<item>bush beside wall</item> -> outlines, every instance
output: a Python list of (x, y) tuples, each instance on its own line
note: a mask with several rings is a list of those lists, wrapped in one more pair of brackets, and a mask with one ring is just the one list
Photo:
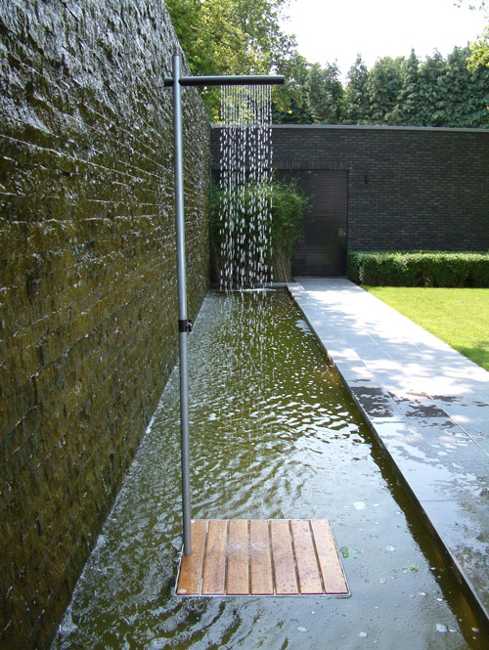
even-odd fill
[(352, 281), (361, 284), (384, 286), (417, 286), (440, 287), (489, 287), (489, 252), (474, 253), (470, 252), (463, 253), (443, 252), (350, 252), (348, 256), (348, 276)]
[[(171, 74), (171, 56), (178, 43), (162, 0), (73, 0), (67, 1), (17, 0), (0, 3), (0, 432), (0, 647), (16, 649), (47, 647), (167, 379), (176, 359), (177, 343), (172, 102), (170, 91), (163, 88), (163, 76)], [(188, 256), (188, 284), (191, 312), (195, 314), (208, 285), (208, 240), (207, 211), (209, 132), (207, 115), (196, 89), (183, 92)]]
[[(271, 236), (269, 244), (272, 254), (267, 261), (271, 266), (272, 274), (272, 280), (283, 282), (291, 279), (291, 262), (295, 246), (303, 231), (303, 223), (304, 213), (308, 204), (308, 198), (295, 182), (288, 183), (275, 180), (268, 186), (249, 186), (242, 196), (244, 211), (248, 209), (254, 210), (254, 206), (260, 193), (266, 195), (271, 207)], [(212, 186), (210, 194), (210, 238), (212, 277), (214, 282), (219, 283), (220, 270), (222, 268), (221, 249), (224, 235), (221, 225), (222, 206), (226, 199), (226, 192), (216, 184)], [(243, 238), (243, 247), (247, 259), (249, 254), (249, 246), (255, 239), (247, 230)]]

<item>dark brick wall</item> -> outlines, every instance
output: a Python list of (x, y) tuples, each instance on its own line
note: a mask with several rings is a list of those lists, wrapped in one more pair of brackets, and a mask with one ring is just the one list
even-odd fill
[[(170, 73), (171, 55), (177, 42), (162, 0), (18, 0), (0, 3), (0, 580), (0, 648), (45, 647), (51, 637), (176, 358), (177, 329), (173, 189), (173, 135), (170, 91), (162, 88), (163, 75)], [(209, 144), (208, 121), (196, 90), (184, 90), (190, 312), (195, 313), (208, 286), (207, 192)]]
[[(313, 126), (274, 126), (273, 131), (274, 167), (278, 170), (298, 170), (319, 169), (348, 171), (348, 247), (355, 250), (418, 249), (484, 250), (489, 248), (489, 131), (448, 129)], [(217, 144), (218, 130), (213, 129), (213, 143)], [(217, 152), (214, 145), (214, 159)]]

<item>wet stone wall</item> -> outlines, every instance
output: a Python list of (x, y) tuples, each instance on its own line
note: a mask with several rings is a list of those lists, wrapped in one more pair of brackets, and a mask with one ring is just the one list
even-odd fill
[[(162, 87), (163, 75), (169, 75), (176, 39), (162, 0), (0, 0), (0, 579), (0, 648), (47, 647), (78, 577), (176, 358), (177, 333), (171, 93)], [(206, 205), (208, 174), (208, 121), (196, 90), (184, 90), (185, 148), (190, 311), (195, 314), (208, 283), (208, 251)]]

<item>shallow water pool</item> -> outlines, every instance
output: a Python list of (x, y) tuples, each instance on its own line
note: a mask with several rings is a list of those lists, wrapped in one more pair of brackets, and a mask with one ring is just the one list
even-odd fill
[(190, 400), (193, 508), (195, 518), (327, 518), (331, 521), (352, 594), (350, 599), (315, 597), (180, 599), (172, 595), (181, 540), (180, 507), (178, 373), (172, 375), (92, 555), (80, 579), (53, 648), (360, 648), (405, 649), (489, 647), (489, 639), (474, 615), (452, 573), (398, 480), (394, 469), (378, 447), (316, 339), (287, 293), (277, 291), (258, 294), (207, 295), (190, 339)]

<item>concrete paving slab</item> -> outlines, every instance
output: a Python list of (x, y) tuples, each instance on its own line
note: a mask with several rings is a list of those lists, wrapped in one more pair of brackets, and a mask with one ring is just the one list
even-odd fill
[(485, 615), (489, 620), (489, 373), (466, 358), (437, 338), (364, 290), (343, 278), (299, 278), (297, 282), (288, 284), (288, 289), (334, 363), (371, 428), (394, 462), (411, 492), (420, 505), (439, 539)]

